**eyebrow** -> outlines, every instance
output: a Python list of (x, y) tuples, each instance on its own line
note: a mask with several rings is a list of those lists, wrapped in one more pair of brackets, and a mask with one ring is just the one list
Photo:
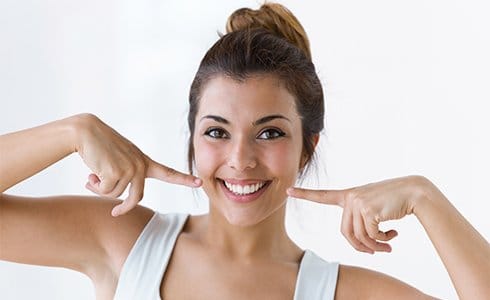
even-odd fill
[[(263, 117), (257, 120), (252, 123), (253, 126), (257, 126), (271, 121), (275, 119), (283, 119), (288, 121), (291, 122), (288, 118), (282, 115), (278, 114), (274, 115), (271, 115)], [(217, 122), (225, 124), (230, 124), (230, 122), (224, 118), (219, 116), (213, 115), (207, 115), (203, 117), (202, 117), (200, 121), (204, 119), (211, 119)]]

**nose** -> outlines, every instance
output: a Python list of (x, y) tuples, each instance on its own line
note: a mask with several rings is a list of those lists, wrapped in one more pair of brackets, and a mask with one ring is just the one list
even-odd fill
[(257, 165), (256, 154), (254, 148), (251, 141), (249, 141), (245, 138), (238, 138), (234, 141), (233, 141), (231, 146), (227, 161), (227, 165), (237, 171), (244, 171), (247, 169), (254, 169)]

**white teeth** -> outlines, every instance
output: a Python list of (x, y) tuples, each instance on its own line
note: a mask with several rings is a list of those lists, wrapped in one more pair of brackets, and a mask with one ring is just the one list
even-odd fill
[(239, 185), (231, 184), (225, 181), (224, 182), (225, 186), (231, 191), (236, 194), (241, 195), (249, 194), (254, 193), (264, 186), (266, 182), (262, 182), (251, 185), (245, 185), (243, 186)]

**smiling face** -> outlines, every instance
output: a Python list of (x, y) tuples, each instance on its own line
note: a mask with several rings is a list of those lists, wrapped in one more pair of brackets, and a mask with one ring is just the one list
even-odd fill
[(261, 76), (251, 77), (242, 82), (223, 76), (219, 76), (209, 81), (203, 89), (196, 118), (193, 141), (195, 152), (195, 164), (198, 175), (203, 181), (203, 188), (210, 200), (210, 209), (223, 215), (230, 224), (245, 226), (257, 224), (273, 214), (283, 207), (287, 198), (286, 189), (294, 185), (299, 170), (302, 153), (302, 138), (301, 121), (296, 109), (294, 98), (279, 82), (274, 76)]

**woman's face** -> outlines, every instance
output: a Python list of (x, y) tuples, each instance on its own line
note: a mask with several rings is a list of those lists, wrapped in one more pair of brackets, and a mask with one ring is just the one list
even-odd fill
[(195, 124), (194, 142), (196, 168), (198, 175), (203, 181), (203, 188), (210, 200), (211, 210), (222, 214), (230, 224), (245, 226), (257, 224), (276, 212), (285, 204), (287, 198), (286, 189), (294, 185), (299, 170), (302, 153), (302, 136), (301, 121), (295, 106), (294, 98), (273, 76), (262, 76), (252, 77), (243, 82), (239, 82), (227, 77), (219, 76), (209, 81), (203, 89)]

